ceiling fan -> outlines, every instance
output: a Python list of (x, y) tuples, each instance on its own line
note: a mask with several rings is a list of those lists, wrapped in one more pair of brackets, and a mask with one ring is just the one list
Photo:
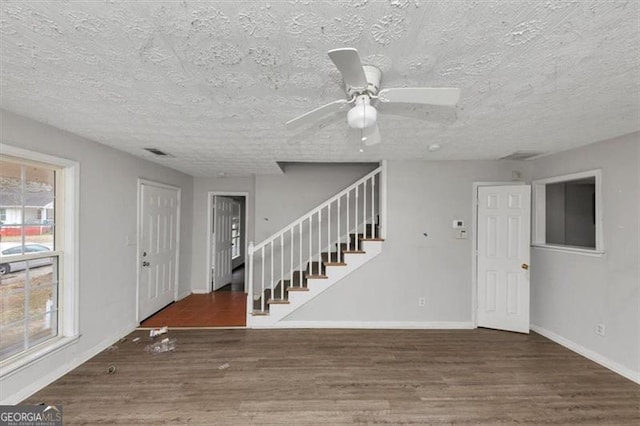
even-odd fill
[(367, 145), (373, 145), (380, 142), (380, 136), (377, 123), (377, 110), (371, 103), (409, 103), (442, 106), (455, 106), (460, 98), (460, 89), (456, 88), (387, 88), (380, 90), (380, 85), (382, 78), (382, 71), (373, 65), (362, 65), (358, 52), (355, 48), (341, 48), (328, 51), (328, 55), (342, 75), (348, 99), (340, 99), (315, 109), (293, 119), (286, 123), (287, 128), (292, 129), (315, 122), (320, 118), (332, 112), (338, 111), (348, 105), (352, 105), (347, 115), (347, 121), (350, 127), (361, 131), (361, 140)]

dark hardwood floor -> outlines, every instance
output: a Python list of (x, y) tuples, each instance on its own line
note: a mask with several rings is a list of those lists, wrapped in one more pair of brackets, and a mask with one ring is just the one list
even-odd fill
[[(103, 352), (28, 399), (26, 403), (62, 404), (66, 424), (188, 424), (224, 425), (271, 424), (275, 425), (406, 424), (616, 424), (640, 424), (640, 386), (536, 334), (526, 335), (482, 329), (449, 331), (429, 330), (237, 330), (170, 330), (168, 335), (177, 339), (177, 351), (153, 356), (143, 350), (150, 341), (147, 331), (137, 330), (114, 350)], [(117, 373), (109, 375), (106, 370), (113, 364)], [(137, 336), (142, 338), (137, 344), (131, 340)]]

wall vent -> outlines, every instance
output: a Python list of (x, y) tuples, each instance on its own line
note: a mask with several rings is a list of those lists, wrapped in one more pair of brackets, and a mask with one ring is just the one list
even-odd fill
[(173, 157), (172, 155), (165, 152), (159, 149), (155, 148), (145, 148), (143, 149), (155, 155), (160, 156), (169, 157)]
[(517, 151), (515, 152), (510, 154), (506, 156), (499, 158), (501, 160), (528, 160), (541, 155), (545, 153), (537, 151), (536, 151)]

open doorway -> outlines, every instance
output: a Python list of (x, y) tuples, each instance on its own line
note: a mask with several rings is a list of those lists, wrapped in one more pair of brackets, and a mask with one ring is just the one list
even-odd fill
[(247, 193), (209, 193), (209, 221), (210, 227), (208, 235), (208, 257), (207, 274), (210, 291), (222, 292), (226, 291), (245, 292), (245, 262), (247, 242), (246, 222), (247, 214)]

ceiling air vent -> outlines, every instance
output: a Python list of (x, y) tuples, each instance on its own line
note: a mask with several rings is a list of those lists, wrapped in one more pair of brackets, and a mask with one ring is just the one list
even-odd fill
[(145, 150), (158, 156), (171, 157), (173, 156), (169, 154), (156, 148), (144, 148)]
[(510, 154), (506, 156), (499, 158), (501, 160), (527, 160), (539, 156), (543, 154), (543, 152), (533, 151), (517, 151), (515, 152)]

